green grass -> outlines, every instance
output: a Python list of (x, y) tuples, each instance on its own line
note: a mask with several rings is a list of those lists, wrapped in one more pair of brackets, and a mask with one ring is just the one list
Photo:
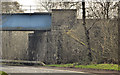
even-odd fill
[[(74, 67), (74, 68), (83, 68), (83, 69), (106, 69), (106, 70), (117, 70), (117, 71), (120, 70), (118, 69), (118, 65), (117, 64), (92, 64), (92, 65), (76, 65), (75, 66), (73, 64), (53, 64), (53, 65), (46, 65), (46, 66), (50, 66), (50, 67)], [(120, 68), (120, 67), (119, 68)]]
[(0, 71), (0, 75), (8, 75), (8, 74), (2, 71)]
[(46, 65), (44, 66), (56, 67), (72, 67), (74, 65), (72, 64), (53, 64), (51, 65)]

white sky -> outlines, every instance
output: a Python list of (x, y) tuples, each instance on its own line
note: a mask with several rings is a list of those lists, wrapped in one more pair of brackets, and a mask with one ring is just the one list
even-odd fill
[(22, 5), (36, 5), (36, 4), (35, 0), (15, 0), (17, 1)]
[[(17, 1), (22, 5), (36, 5), (38, 3), (36, 2), (43, 1), (41, 2), (51, 1), (55, 1), (55, 2), (59, 1), (59, 2), (63, 0), (15, 0), (16, 1)], [(78, 0), (64, 0), (65, 1), (80, 1)]]
[[(43, 2), (50, 1), (58, 2), (65, 1), (74, 1), (72, 2), (83, 1), (81, 0), (0, 0), (1, 1), (17, 1), (22, 5), (36, 5), (38, 3), (36, 2), (43, 1), (41, 2), (45, 1)], [(87, 1), (113, 1), (111, 2), (116, 1), (120, 1), (120, 0), (84, 0)]]
[(31, 9), (36, 9), (38, 7), (33, 7), (33, 5), (38, 5), (36, 3), (38, 2), (35, 0), (14, 0), (17, 1), (21, 4), (19, 5), (23, 5), (22, 9), (26, 9), (28, 10), (24, 12), (28, 13), (26, 12), (36, 12), (32, 10), (31, 11), (29, 10), (30, 8), (30, 4), (32, 6)]
[[(31, 5), (32, 7), (31, 8), (32, 9), (37, 9), (37, 7), (35, 6), (32, 6), (32, 5), (41, 5), (38, 3), (41, 1), (41, 2), (45, 1), (43, 2), (48, 1), (52, 1), (56, 2), (57, 1), (57, 2), (64, 1), (62, 0), (1, 0), (0, 1), (16, 1), (20, 3), (20, 5), (26, 6), (25, 5), (28, 7), (22, 7), (22, 9), (30, 9), (30, 6)], [(73, 2), (79, 1), (83, 1), (81, 0), (64, 0), (65, 1), (75, 1)], [(101, 1), (99, 0), (84, 0), (87, 1)], [(112, 1), (120, 1), (120, 0), (109, 0)], [(31, 12), (29, 11), (27, 10), (27, 12)], [(103, 1), (104, 1), (105, 0), (103, 0)], [(41, 7), (42, 6), (40, 6), (40, 7)]]

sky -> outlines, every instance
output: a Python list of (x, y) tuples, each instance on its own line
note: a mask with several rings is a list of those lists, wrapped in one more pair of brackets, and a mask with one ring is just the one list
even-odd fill
[[(46, 1), (56, 1), (54, 2), (59, 1), (63, 1), (61, 0), (15, 0), (17, 1), (22, 5), (36, 5), (38, 3), (36, 2), (43, 1), (41, 2)], [(79, 1), (77, 0), (63, 0), (66, 1)]]
[[(39, 7), (41, 7), (39, 3), (40, 1), (44, 2), (43, 1), (55, 1), (56, 2), (56, 1), (63, 1), (63, 0), (2, 0), (2, 1), (16, 1), (20, 3), (20, 5), (23, 5), (22, 9), (30, 9), (30, 5), (31, 5), (31, 9), (37, 9), (38, 6), (35, 5), (39, 5)], [(64, 1), (81, 1), (81, 0), (64, 0)], [(85, 1), (95, 1), (95, 0), (85, 0)], [(26, 12), (30, 12), (29, 10), (26, 11)], [(118, 0), (113, 0), (113, 1), (118, 1)], [(99, 2), (100, 0), (98, 0)], [(0, 0), (1, 1), (1, 0)], [(34, 11), (33, 12), (34, 12)]]
[[(36, 5), (38, 1), (42, 1), (43, 2), (43, 1), (53, 1), (56, 2), (57, 1), (57, 2), (61, 2), (61, 1), (73, 1), (73, 2), (82, 1), (82, 0), (2, 0), (2, 1), (18, 1), (21, 5)], [(120, 0), (85, 0), (85, 1), (112, 1), (113, 2), (113, 1), (120, 1)], [(0, 0), (1, 1), (1, 0)]]
[[(28, 10), (24, 12), (27, 12), (25, 13), (32, 12), (36, 12), (32, 10), (30, 12), (29, 8), (30, 10), (30, 6), (31, 4), (31, 9), (36, 9), (37, 7), (35, 5), (37, 5), (37, 0), (15, 0), (17, 1), (21, 4), (19, 5), (23, 5), (23, 7), (21, 8), (26, 9)], [(33, 6), (34, 4), (34, 7)]]
[(15, 0), (17, 1), (22, 5), (36, 5), (36, 0)]
[(20, 3), (22, 5), (35, 5), (36, 4), (38, 0), (0, 0), (0, 1), (5, 2), (12, 2), (16, 1)]
[[(59, 1), (63, 1), (61, 0), (1, 0), (4, 1), (8, 1), (6, 2), (11, 1), (9, 2), (14, 1), (20, 2), (19, 3), (20, 5), (24, 5), (22, 7), (22, 9), (26, 9), (28, 10), (24, 12), (30, 12), (30, 10), (27, 9), (30, 9), (30, 5), (31, 5), (31, 9), (37, 9), (37, 6), (35, 5), (39, 5), (39, 7), (41, 7), (39, 3), (40, 1), (44, 2), (42, 1), (56, 1), (54, 2)], [(71, 1), (69, 0), (63, 0), (66, 1)], [(73, 1), (77, 1), (75, 0), (70, 0)], [(31, 11), (33, 12), (34, 12), (36, 11)]]
[[(37, 9), (36, 5), (39, 5), (40, 8), (42, 6), (40, 6), (39, 2), (42, 1), (42, 2), (45, 1), (56, 1), (54, 2), (59, 1), (63, 1), (61, 0), (14, 0), (12, 1), (17, 1), (21, 4), (19, 5), (27, 6), (29, 7), (23, 7), (23, 9), (30, 9), (30, 5), (32, 6), (31, 8), (33, 9)], [(63, 0), (66, 1), (78, 1), (76, 0)], [(32, 12), (28, 10), (26, 11), (24, 12)], [(38, 12), (36, 11), (31, 11), (34, 12)], [(33, 6), (33, 5), (34, 5), (35, 6)], [(43, 7), (43, 9), (44, 9), (44, 8)]]

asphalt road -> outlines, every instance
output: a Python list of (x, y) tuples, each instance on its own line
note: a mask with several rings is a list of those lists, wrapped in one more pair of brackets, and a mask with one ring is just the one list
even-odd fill
[(88, 73), (75, 71), (65, 70), (53, 69), (40, 67), (28, 66), (3, 66), (1, 67), (2, 71), (5, 71), (7, 73), (79, 73), (79, 75), (96, 75), (94, 74), (90, 74)]

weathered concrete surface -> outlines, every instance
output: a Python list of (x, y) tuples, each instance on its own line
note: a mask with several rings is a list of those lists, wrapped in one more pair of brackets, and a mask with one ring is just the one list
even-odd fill
[[(118, 39), (120, 39), (120, 1), (119, 1), (118, 14)], [(119, 51), (120, 47), (120, 46), (119, 46), (118, 47), (118, 63), (120, 68), (120, 49)], [(120, 40), (118, 40), (118, 46), (119, 44), (120, 45)]]
[(2, 59), (2, 31), (0, 31), (0, 59)]
[(5, 59), (15, 60), (13, 59), (18, 60), (24, 60), (28, 59), (28, 34), (33, 32), (29, 31), (2, 31), (2, 58)]
[[(4, 31), (3, 34), (3, 50), (3, 58), (8, 59), (22, 59), (36, 61), (36, 60), (44, 62), (47, 64), (64, 63), (72, 63), (76, 62), (83, 63), (87, 62), (86, 59), (86, 55), (88, 51), (86, 45), (82, 45), (85, 44), (86, 44), (85, 33), (84, 29), (82, 25), (82, 20), (77, 20), (76, 15), (76, 10), (61, 10), (57, 9), (59, 10), (53, 10), (52, 15), (52, 23), (51, 30), (49, 31), (37, 31), (30, 33), (32, 32), (22, 31)], [(91, 48), (94, 49), (92, 52), (94, 60), (95, 63), (106, 62), (108, 62), (108, 60), (106, 61), (101, 61), (104, 60), (109, 59), (110, 61), (114, 61), (116, 62), (118, 58), (117, 52), (118, 48), (118, 42), (117, 44), (118, 38), (118, 29), (117, 20), (86, 20), (86, 24), (88, 29), (92, 26), (92, 27), (90, 30), (90, 36)]]
[[(69, 63), (78, 62), (79, 60), (80, 47), (81, 47), (74, 39), (68, 36), (65, 32), (66, 32), (71, 29), (74, 25), (76, 25), (77, 18), (76, 17), (76, 10), (53, 10), (52, 15), (52, 27), (51, 31), (37, 31), (30, 35), (29, 52), (30, 56), (29, 54), (30, 60), (37, 60), (42, 61), (48, 64), (63, 63)], [(86, 48), (84, 47), (82, 48), (80, 48), (84, 50)], [(74, 47), (73, 45), (74, 43)]]
[[(87, 62), (86, 55), (87, 57), (88, 52), (86, 44), (86, 40), (85, 31), (82, 25), (82, 20), (77, 20), (76, 15), (76, 10), (61, 10), (57, 9), (59, 10), (53, 10), (52, 15), (52, 28), (51, 33), (54, 35), (52, 35), (55, 39), (52, 43), (52, 45), (53, 43), (55, 48), (52, 50), (56, 51), (57, 59), (57, 63), (69, 63), (78, 62), (83, 63)], [(90, 20), (86, 20), (87, 29), (89, 29), (90, 35), (90, 42), (92, 50), (93, 62), (98, 63), (105, 63), (103, 62), (110, 63), (117, 63), (118, 61), (118, 25), (118, 21), (117, 19), (111, 20), (110, 19), (96, 20), (88, 19)], [(82, 43), (86, 45), (82, 45), (79, 43)], [(65, 33), (67, 32), (68, 34)]]
[[(77, 20), (76, 15), (76, 11), (78, 10), (61, 10), (57, 9), (59, 10), (53, 10), (52, 15), (52, 28), (51, 30), (53, 42), (52, 40), (53, 48), (53, 50), (56, 51), (54, 55), (56, 58), (56, 63), (69, 63), (78, 62), (79, 60), (80, 45), (78, 45), (78, 44), (73, 38), (69, 37), (66, 33), (68, 31), (74, 26), (76, 25)], [(81, 49), (82, 51), (82, 48)]]
[(28, 47), (29, 53), (29, 60), (33, 60), (42, 61), (44, 60), (45, 54), (47, 50), (47, 31), (35, 31), (35, 32), (29, 35), (29, 49)]
[(76, 14), (77, 10), (75, 9), (70, 9), (72, 10), (66, 9), (53, 9), (52, 12), (52, 27), (51, 25), (52, 29), (50, 30), (65, 30), (66, 31), (72, 28), (75, 24), (77, 20), (76, 15), (77, 17), (77, 12)]
[[(110, 19), (106, 20), (107, 19), (99, 20), (94, 20), (90, 19), (88, 20), (87, 18), (86, 23), (88, 30), (91, 26), (91, 29), (89, 30), (90, 36), (89, 34), (90, 38), (90, 41), (91, 47), (93, 50), (92, 49), (93, 61), (96, 62), (100, 63), (103, 62), (101, 63), (106, 62), (114, 62), (112, 63), (118, 62), (118, 23), (117, 25), (118, 21), (117, 19), (111, 20)], [(70, 33), (70, 34), (76, 36), (77, 39), (78, 37), (78, 39), (86, 44), (84, 31), (81, 21), (82, 23), (82, 20), (78, 20), (78, 22), (76, 28), (72, 29), (75, 31)]]

